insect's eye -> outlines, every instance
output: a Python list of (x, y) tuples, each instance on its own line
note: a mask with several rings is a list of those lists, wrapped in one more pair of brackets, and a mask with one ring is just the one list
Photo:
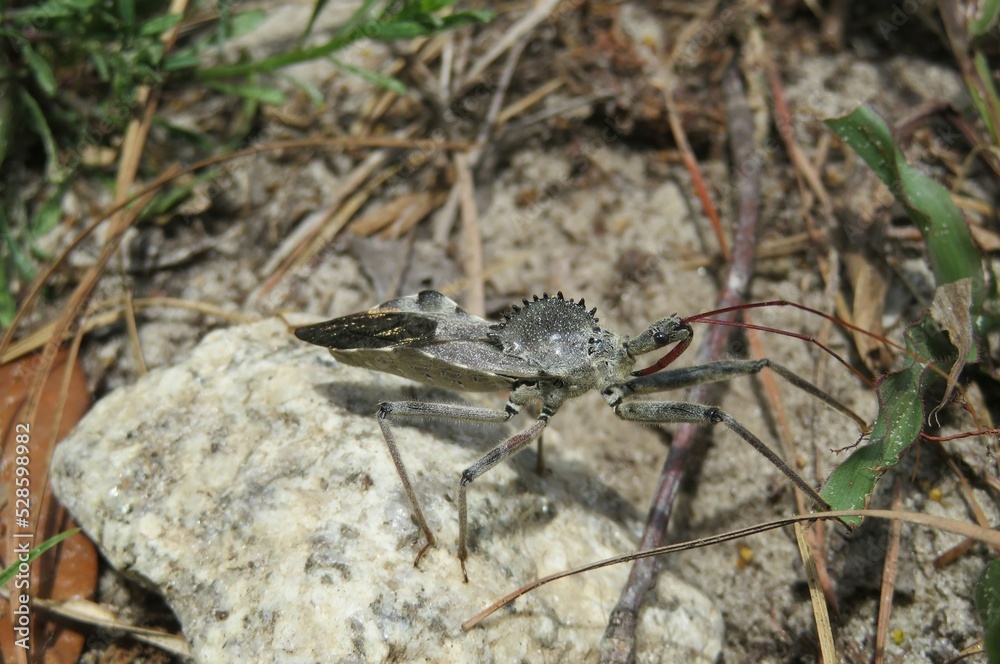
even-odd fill
[(661, 331), (662, 332), (655, 332), (653, 335), (653, 339), (656, 344), (660, 346), (666, 345), (669, 341), (669, 337), (666, 333)]

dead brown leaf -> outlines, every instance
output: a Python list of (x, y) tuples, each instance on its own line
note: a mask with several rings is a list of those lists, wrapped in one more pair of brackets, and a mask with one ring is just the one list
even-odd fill
[(936, 290), (930, 309), (930, 316), (948, 335), (951, 342), (958, 351), (958, 356), (951, 368), (948, 375), (945, 393), (940, 402), (929, 414), (929, 418), (936, 416), (937, 412), (947, 403), (955, 387), (959, 375), (964, 368), (973, 343), (973, 332), (970, 314), (972, 303), (972, 282), (970, 278), (967, 278), (939, 286)]
[[(67, 433), (89, 408), (89, 394), (81, 365), (77, 362), (71, 370), (65, 404), (59, 405), (68, 353), (62, 349), (57, 355), (50, 376), (43, 389), (35, 421), (29, 425), (27, 418), (28, 393), (42, 359), (38, 354), (0, 366), (0, 383), (7, 388), (0, 399), (0, 429), (3, 433), (3, 453), (0, 459), (0, 531), (7, 543), (1, 564), (5, 567), (17, 561), (17, 545), (36, 547), (50, 537), (76, 526), (66, 512), (53, 498), (48, 482), (48, 465), (55, 442)], [(33, 562), (28, 577), (16, 578), (9, 587), (12, 597), (23, 594), (59, 600), (92, 596), (96, 586), (98, 559), (94, 546), (82, 533), (68, 539)], [(30, 617), (31, 648), (27, 652), (16, 646), (10, 604), (0, 603), (0, 646), (4, 661), (13, 662), (28, 656), (31, 661), (54, 662), (77, 661), (84, 645), (85, 636), (69, 627), (45, 619), (45, 615), (32, 610)], [(18, 434), (23, 445), (27, 436), (28, 455), (18, 455)], [(17, 488), (28, 489), (27, 503), (18, 503)], [(17, 510), (26, 510), (28, 525), (23, 524)], [(28, 464), (18, 464), (17, 456), (28, 456)], [(17, 468), (28, 468), (27, 475), (17, 475)], [(15, 486), (18, 478), (22, 479), (22, 487)], [(58, 426), (56, 420), (61, 407)]]

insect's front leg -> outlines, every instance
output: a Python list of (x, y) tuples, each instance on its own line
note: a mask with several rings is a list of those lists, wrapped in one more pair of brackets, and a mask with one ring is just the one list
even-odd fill
[(735, 433), (771, 462), (793, 483), (825, 510), (831, 509), (828, 503), (820, 496), (818, 492), (789, 467), (778, 455), (734, 418), (717, 407), (685, 402), (665, 402), (631, 401), (613, 404), (616, 415), (625, 420), (653, 424), (691, 423), (702, 425), (722, 424)]
[[(488, 423), (504, 423), (517, 413), (516, 409), (509, 407), (502, 411), (461, 405), (406, 401), (402, 402), (385, 402), (379, 405), (378, 421), (391, 457), (413, 509), (414, 514), (426, 539), (426, 543), (417, 555), (413, 566), (417, 566), (424, 553), (435, 543), (435, 538), (426, 521), (390, 428), (389, 421), (398, 418), (423, 417), (434, 417)], [(464, 553), (465, 507), (462, 501), (460, 512), (460, 529), (463, 533), (459, 556), (463, 559), (463, 575), (464, 573)], [(462, 489), (464, 495), (464, 485)]]
[(622, 397), (633, 394), (642, 394), (679, 389), (701, 384), (722, 381), (741, 376), (755, 374), (768, 367), (791, 384), (853, 420), (865, 434), (868, 430), (867, 422), (852, 410), (810, 382), (781, 365), (767, 358), (755, 359), (735, 359), (721, 360), (684, 368), (672, 369), (631, 379), (614, 389), (619, 390)]

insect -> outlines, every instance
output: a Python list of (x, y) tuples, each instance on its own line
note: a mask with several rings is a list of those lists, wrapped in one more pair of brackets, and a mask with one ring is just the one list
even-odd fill
[[(812, 384), (771, 360), (726, 359), (686, 368), (663, 370), (691, 344), (693, 333), (690, 322), (674, 314), (656, 321), (635, 337), (621, 336), (599, 327), (595, 309), (588, 310), (584, 302), (546, 294), (514, 306), (495, 323), (470, 314), (440, 292), (427, 289), (418, 294), (389, 301), (370, 310), (295, 329), (294, 334), (303, 341), (328, 348), (333, 357), (346, 364), (389, 373), (430, 385), (464, 391), (510, 391), (504, 410), (453, 404), (402, 401), (380, 403), (377, 418), (387, 446), (426, 542), (415, 559), (415, 565), (435, 540), (421, 509), (389, 424), (399, 418), (432, 417), (500, 424), (516, 416), (530, 402), (541, 402), (541, 411), (534, 423), (500, 442), (461, 474), (458, 497), (459, 519), (458, 555), (466, 582), (467, 536), (467, 491), (470, 484), (500, 462), (516, 454), (538, 438), (554, 414), (568, 400), (597, 389), (618, 417), (628, 421), (652, 424), (686, 423), (723, 424), (763, 455), (819, 505), (829, 507), (817, 492), (756, 436), (718, 407), (685, 402), (636, 400), (632, 397), (752, 374), (768, 367), (795, 385), (865, 426), (860, 417)], [(672, 349), (656, 363), (640, 371), (633, 370), (638, 357), (673, 345)]]

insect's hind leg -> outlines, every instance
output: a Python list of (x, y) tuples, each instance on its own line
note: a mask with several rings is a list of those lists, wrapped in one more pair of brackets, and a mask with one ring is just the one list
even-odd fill
[(617, 416), (629, 421), (654, 424), (691, 423), (702, 425), (722, 424), (735, 433), (771, 462), (794, 484), (825, 510), (831, 509), (829, 505), (812, 486), (807, 483), (772, 450), (737, 420), (717, 407), (685, 402), (666, 402), (632, 401), (617, 404), (613, 407)]
[[(388, 422), (397, 418), (422, 417), (433, 417), (487, 423), (504, 423), (518, 412), (509, 406), (504, 411), (453, 404), (444, 404), (408, 401), (402, 402), (384, 402), (380, 404), (377, 418), (391, 457), (406, 493), (411, 503), (414, 514), (427, 542), (417, 555), (413, 566), (418, 565), (422, 557), (435, 542), (435, 538), (424, 516)], [(460, 529), (464, 534), (464, 502), (461, 509), (462, 517)]]

